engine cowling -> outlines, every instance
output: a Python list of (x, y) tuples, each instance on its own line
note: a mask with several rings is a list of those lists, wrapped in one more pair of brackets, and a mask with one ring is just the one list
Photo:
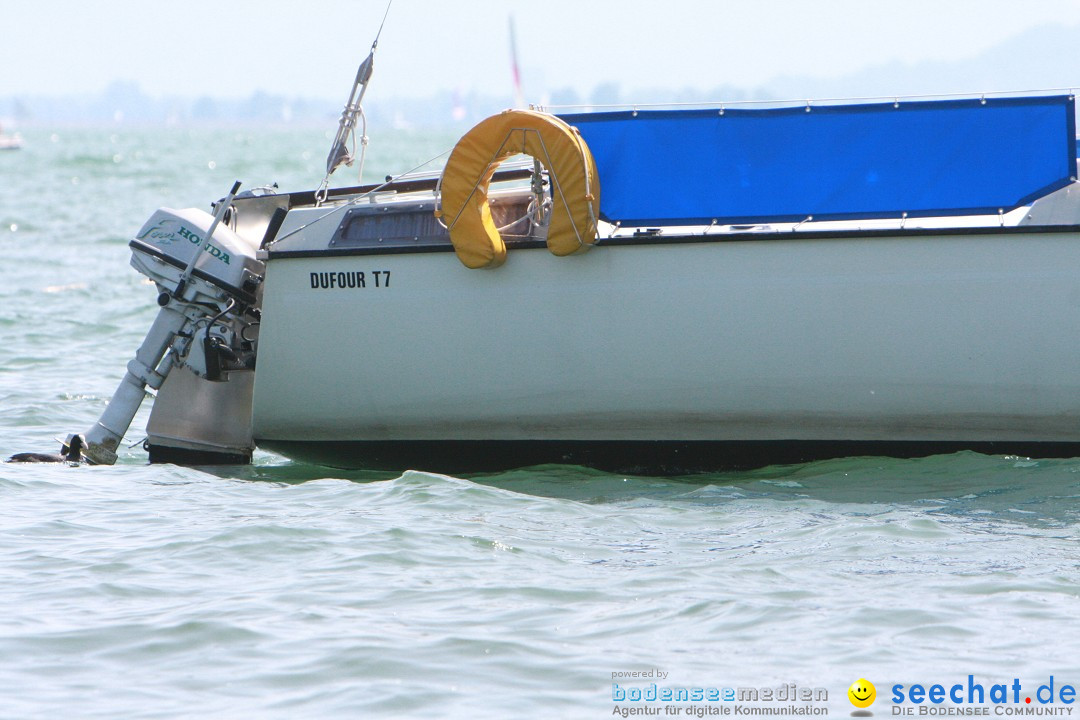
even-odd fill
[(212, 238), (206, 238), (214, 217), (208, 213), (196, 208), (180, 209), (160, 208), (148, 219), (130, 243), (133, 252), (132, 263), (135, 268), (165, 288), (175, 287), (183, 270), (193, 256), (202, 247), (202, 254), (194, 266), (193, 275), (207, 281), (241, 301), (250, 304), (254, 302), (256, 289), (263, 272), (263, 263), (256, 259), (256, 246), (221, 223), (216, 229)]

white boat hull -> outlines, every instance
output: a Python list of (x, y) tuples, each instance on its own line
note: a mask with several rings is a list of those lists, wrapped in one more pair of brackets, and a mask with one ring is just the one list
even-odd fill
[[(1080, 234), (1006, 228), (969, 231), (770, 235), (744, 240), (692, 240), (601, 246), (584, 255), (559, 259), (542, 249), (513, 249), (505, 267), (486, 271), (467, 270), (449, 252), (271, 255), (267, 267), (253, 411), (255, 441), (271, 447), (316, 448), (342, 443), (395, 445), (509, 442), (547, 447), (557, 459), (560, 444), (711, 443), (763, 441), (785, 443), (1076, 443), (1080, 438)], [(346, 287), (312, 288), (312, 273), (333, 273)], [(343, 464), (369, 464), (359, 456)]]

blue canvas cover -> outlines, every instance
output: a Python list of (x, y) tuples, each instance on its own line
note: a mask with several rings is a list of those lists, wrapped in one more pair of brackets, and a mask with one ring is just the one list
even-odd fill
[(775, 222), (834, 219), (995, 213), (1024, 205), (1069, 183), (1076, 174), (1076, 137), (1073, 99), (1069, 95), (1038, 97), (1004, 97), (754, 109), (630, 111), (567, 114), (559, 117), (579, 129), (599, 165), (602, 219), (630, 226)]

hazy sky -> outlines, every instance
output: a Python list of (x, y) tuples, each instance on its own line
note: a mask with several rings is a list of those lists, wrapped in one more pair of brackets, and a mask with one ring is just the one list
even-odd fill
[[(833, 77), (883, 63), (965, 59), (1031, 27), (1049, 24), (1080, 27), (1080, 0), (663, 0), (648, 3), (635, 0), (394, 0), (377, 55), (376, 76), (370, 96), (426, 96), (443, 89), (503, 94), (511, 92), (508, 17), (514, 15), (527, 101), (536, 101), (543, 90), (570, 86), (583, 93), (608, 80), (624, 87), (754, 87), (778, 76)], [(356, 68), (369, 47), (386, 6), (384, 0), (233, 0), (185, 0), (176, 3), (147, 0), (3, 0), (0, 27), (0, 95), (96, 93), (115, 80), (134, 80), (150, 95), (249, 96), (253, 91), (344, 100)]]

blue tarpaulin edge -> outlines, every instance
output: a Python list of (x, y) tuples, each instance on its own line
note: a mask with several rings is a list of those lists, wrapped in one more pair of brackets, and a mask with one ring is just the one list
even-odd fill
[(816, 220), (997, 213), (1023, 206), (1074, 181), (1077, 151), (1074, 101), (1067, 95), (910, 101), (756, 109), (649, 110), (566, 114), (559, 117), (578, 128), (597, 161), (601, 191), (600, 216), (606, 221), (638, 226), (725, 223), (797, 222), (812, 217)]

